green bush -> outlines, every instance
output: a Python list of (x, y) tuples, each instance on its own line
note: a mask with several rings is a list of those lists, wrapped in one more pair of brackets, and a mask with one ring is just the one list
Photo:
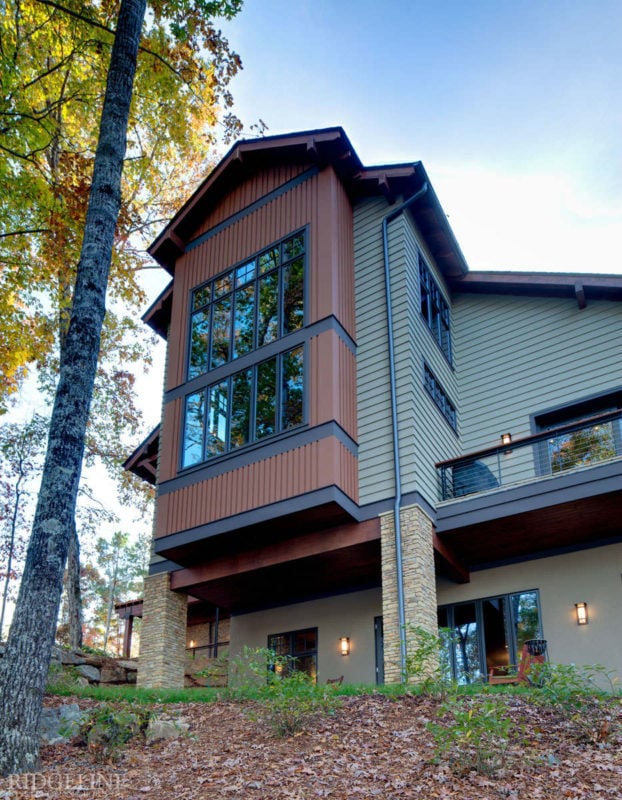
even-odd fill
[(508, 766), (510, 738), (521, 730), (515, 721), (509, 716), (505, 705), (499, 698), (489, 697), (472, 697), (459, 699), (454, 693), (441, 707), (439, 713), (441, 722), (430, 722), (427, 726), (435, 741), (436, 760), (446, 760), (454, 772), (461, 774), (473, 771), (489, 776), (494, 775)]
[(424, 693), (439, 695), (443, 697), (452, 689), (453, 683), (449, 659), (449, 655), (452, 642), (453, 633), (450, 629), (440, 628), (436, 634), (420, 626), (407, 626), (405, 637), (406, 643), (406, 649), (405, 678), (407, 683), (415, 683)]
[(592, 665), (581, 667), (571, 664), (556, 664), (546, 663), (534, 666), (533, 673), (539, 688), (532, 696), (534, 703), (550, 707), (564, 725), (566, 731), (579, 742), (600, 744), (607, 742), (619, 728), (616, 719), (616, 710), (620, 702), (616, 697), (617, 681), (612, 672), (600, 665)]
[(270, 649), (245, 647), (241, 654), (231, 659), (229, 675), (229, 695), (235, 699), (256, 699), (256, 704), (246, 711), (251, 717), (267, 727), (277, 736), (288, 736), (303, 730), (319, 715), (334, 713), (339, 703), (334, 686), (317, 686), (315, 680), (305, 673), (296, 669), (296, 660), (288, 656), (280, 656)]

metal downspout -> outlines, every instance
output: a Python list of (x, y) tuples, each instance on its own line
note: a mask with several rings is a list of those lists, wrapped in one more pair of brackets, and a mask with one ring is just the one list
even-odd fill
[(390, 272), (388, 238), (388, 224), (428, 191), (427, 181), (414, 195), (384, 217), (382, 224), (386, 310), (387, 319), (389, 354), (390, 388), (391, 410), (393, 438), (393, 451), (395, 490), (394, 515), (398, 605), (398, 617), (400, 636), (400, 667), (401, 681), (406, 682), (406, 663), (407, 655), (405, 633), (405, 616), (401, 528), (400, 511), (402, 495), (401, 482), (396, 383), (392, 304), (390, 282)]

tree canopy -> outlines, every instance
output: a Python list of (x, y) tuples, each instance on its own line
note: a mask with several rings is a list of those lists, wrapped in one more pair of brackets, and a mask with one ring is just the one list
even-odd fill
[[(3, 199), (0, 210), (0, 412), (32, 363), (49, 370), (48, 382), (54, 384), (58, 365), (58, 347), (67, 325), (81, 243), (97, 139), (97, 130), (119, 3), (109, 0), (84, 3), (73, 0), (7, 0), (0, 8), (0, 185)], [(122, 189), (122, 205), (117, 224), (109, 287), (109, 306), (106, 317), (98, 383), (128, 389), (128, 372), (114, 370), (110, 364), (147, 361), (149, 356), (136, 333), (137, 321), (126, 308), (144, 306), (145, 298), (136, 275), (145, 264), (144, 245), (192, 189), (206, 168), (211, 147), (218, 137), (231, 137), (241, 125), (229, 109), (232, 99), (227, 85), (242, 64), (212, 21), (214, 13), (229, 17), (238, 11), (242, 1), (188, 3), (178, 2), (151, 2), (144, 24), (130, 113)]]

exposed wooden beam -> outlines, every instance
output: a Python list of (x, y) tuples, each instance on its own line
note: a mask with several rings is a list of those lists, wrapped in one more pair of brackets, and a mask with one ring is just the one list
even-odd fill
[(451, 546), (442, 541), (435, 531), (433, 537), (433, 545), (435, 550), (443, 560), (449, 577), (459, 583), (466, 583), (470, 582), (470, 574), (468, 569), (461, 561), (454, 552)]
[(582, 310), (586, 308), (587, 304), (585, 292), (583, 284), (577, 280), (574, 285), (575, 296), (577, 300), (579, 308)]
[(212, 581), (241, 575), (261, 569), (297, 560), (326, 554), (356, 545), (380, 539), (380, 520), (376, 518), (360, 523), (353, 523), (330, 529), (293, 537), (265, 546), (261, 546), (231, 555), (214, 558), (208, 562), (171, 573), (171, 589), (191, 591), (191, 587)]

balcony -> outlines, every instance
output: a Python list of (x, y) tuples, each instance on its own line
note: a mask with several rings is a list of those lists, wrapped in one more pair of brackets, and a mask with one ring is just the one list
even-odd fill
[(467, 569), (596, 545), (620, 540), (620, 510), (622, 506), (622, 410), (616, 410), (552, 428), (537, 434), (437, 464), (441, 501), (437, 507), (437, 535)]
[(435, 464), (439, 475), (440, 499), (444, 501), (515, 485), (564, 473), (570, 470), (576, 470), (622, 457), (622, 410), (616, 410), (550, 429), (537, 434)]

